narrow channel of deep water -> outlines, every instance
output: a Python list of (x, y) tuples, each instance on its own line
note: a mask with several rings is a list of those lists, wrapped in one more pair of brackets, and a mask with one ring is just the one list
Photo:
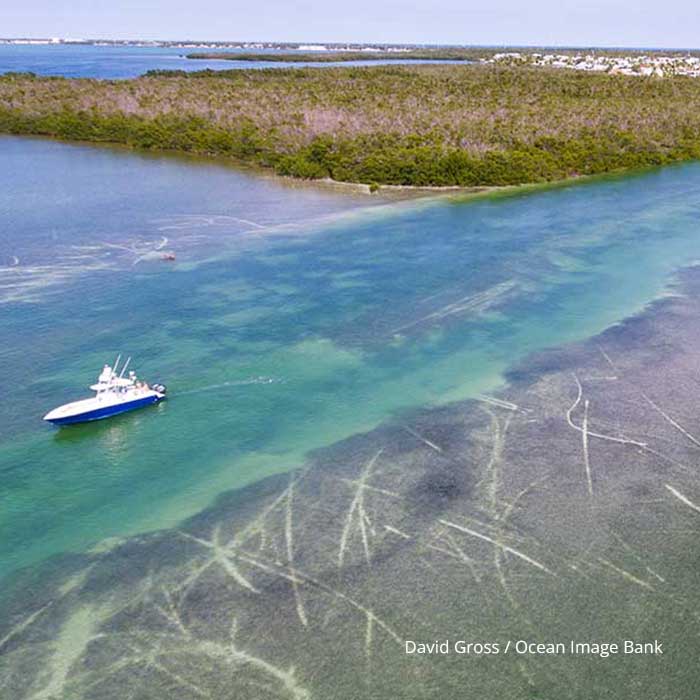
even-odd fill
[[(0, 392), (5, 399), (0, 406), (0, 574), (65, 550), (79, 550), (103, 538), (170, 525), (208, 505), (219, 493), (299, 465), (307, 452), (372, 427), (403, 410), (452, 401), (498, 388), (507, 369), (533, 351), (588, 337), (638, 311), (664, 291), (676, 268), (700, 257), (700, 165), (693, 164), (507, 199), (439, 199), (397, 203), (288, 185), (214, 165), (36, 140), (0, 138)], [(43, 425), (40, 417), (51, 407), (83, 395), (100, 367), (121, 351), (147, 379), (166, 382), (171, 398), (158, 407), (105, 422), (59, 430)], [(177, 254), (174, 264), (159, 260), (166, 249)]]

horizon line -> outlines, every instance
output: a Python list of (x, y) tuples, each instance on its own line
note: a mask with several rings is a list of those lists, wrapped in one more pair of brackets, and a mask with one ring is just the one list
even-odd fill
[(700, 47), (678, 46), (652, 46), (579, 44), (511, 43), (466, 44), (422, 42), (403, 42), (389, 41), (383, 42), (350, 40), (344, 41), (250, 39), (189, 39), (93, 37), (47, 36), (9, 36), (0, 38), (0, 42), (13, 41), (37, 41), (94, 44), (100, 42), (137, 42), (183, 44), (277, 44), (331, 46), (346, 45), (388, 47), (419, 47), (485, 49), (507, 48), (516, 49), (563, 49), (572, 50), (587, 49), (610, 50), (661, 51), (699, 51)]

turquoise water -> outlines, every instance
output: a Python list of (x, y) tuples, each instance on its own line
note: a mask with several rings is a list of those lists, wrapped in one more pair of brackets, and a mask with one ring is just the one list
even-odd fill
[[(65, 550), (82, 550), (102, 539), (171, 525), (212, 502), (220, 492), (299, 465), (308, 453), (419, 406), (439, 404), (499, 388), (509, 367), (532, 351), (591, 336), (636, 311), (665, 291), (675, 269), (700, 257), (700, 165), (693, 164), (524, 195), (464, 201), (447, 197), (398, 202), (290, 184), (212, 163), (19, 138), (1, 138), (0, 143), (0, 548), (0, 574)], [(99, 423), (57, 430), (40, 421), (47, 409), (82, 396), (103, 363), (120, 353), (130, 356), (143, 377), (168, 384), (170, 399), (160, 406)], [(174, 264), (159, 260), (163, 250), (177, 254)]]
[[(358, 66), (423, 62), (412, 60), (392, 60), (370, 59), (332, 64), (315, 62), (284, 62), (284, 52), (268, 50), (263, 52), (280, 54), (280, 61), (265, 61), (192, 60), (185, 58), (187, 54), (203, 50), (195, 49), (160, 47), (69, 45), (16, 45), (0, 44), (0, 74), (7, 72), (33, 72), (39, 75), (61, 76), (81, 78), (121, 79), (139, 76), (150, 70), (173, 70), (198, 71), (207, 69), (216, 70), (287, 68), (292, 67), (329, 67), (333, 65)], [(231, 49), (207, 49), (206, 53), (235, 52)], [(456, 63), (453, 61), (432, 61), (432, 63)]]

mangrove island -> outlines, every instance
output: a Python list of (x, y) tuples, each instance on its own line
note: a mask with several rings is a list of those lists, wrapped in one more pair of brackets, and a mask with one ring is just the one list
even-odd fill
[(635, 76), (494, 63), (455, 65), (387, 65), (367, 67), (304, 68), (186, 72), (180, 71), (152, 71), (137, 79), (115, 81), (92, 79), (43, 78), (30, 74), (6, 74), (0, 78), (0, 133), (47, 135), (63, 139), (124, 144), (134, 147), (223, 156), (293, 177), (383, 185), (426, 186), (499, 186), (544, 182), (700, 158), (700, 81), (688, 76)]

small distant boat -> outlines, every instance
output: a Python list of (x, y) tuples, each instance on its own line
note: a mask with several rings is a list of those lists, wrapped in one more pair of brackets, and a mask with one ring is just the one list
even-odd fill
[(130, 371), (126, 377), (124, 376), (131, 358), (127, 359), (118, 375), (117, 371), (121, 357), (119, 355), (113, 367), (105, 364), (96, 383), (89, 387), (95, 392), (95, 396), (59, 406), (45, 415), (44, 420), (57, 425), (63, 425), (100, 420), (160, 402), (166, 395), (165, 385), (155, 383), (151, 385), (138, 379), (134, 371)]

